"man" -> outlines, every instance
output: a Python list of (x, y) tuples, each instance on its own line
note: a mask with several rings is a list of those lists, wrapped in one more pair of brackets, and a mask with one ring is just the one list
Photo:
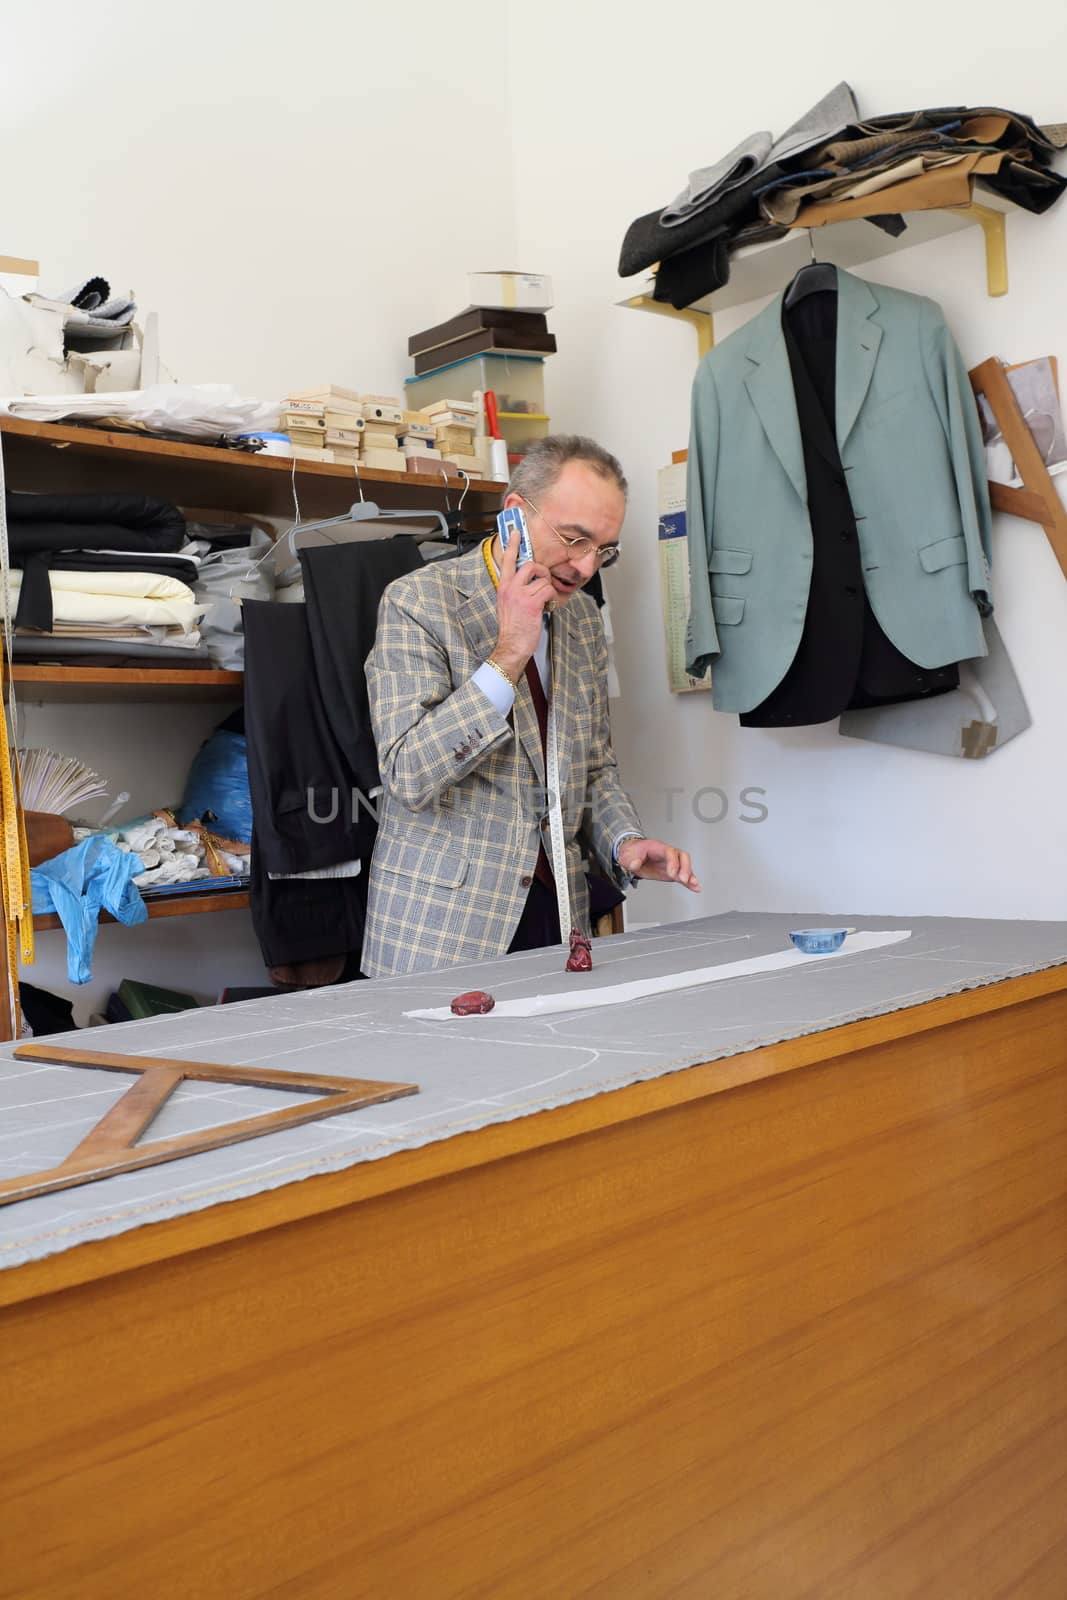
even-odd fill
[(559, 787), (572, 921), (587, 926), (589, 896), (581, 863), (584, 846), (621, 888), (644, 876), (699, 889), (688, 854), (644, 835), (636, 810), (620, 784), (609, 732), (605, 641), (596, 603), (580, 591), (597, 569), (617, 559), (627, 484), (617, 459), (589, 439), (562, 435), (541, 441), (516, 468), (504, 504), (523, 508), (535, 560), (517, 568), (518, 540), (502, 552), (498, 535), (464, 557), (437, 562), (391, 583), (383, 599), (366, 675), (383, 788), (370, 880), (362, 969), (370, 976), (415, 972), (566, 940), (571, 928), (560, 928), (551, 860), (546, 754), (551, 700), (557, 734)]

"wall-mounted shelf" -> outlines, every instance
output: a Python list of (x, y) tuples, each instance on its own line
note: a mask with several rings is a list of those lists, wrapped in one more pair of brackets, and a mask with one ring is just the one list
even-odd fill
[(1008, 291), (1008, 277), (1005, 222), (1008, 210), (1017, 209), (997, 195), (983, 193), (982, 201), (965, 207), (904, 213), (907, 229), (898, 238), (887, 235), (864, 219), (827, 224), (815, 229), (794, 229), (784, 236), (746, 246), (731, 254), (731, 280), (720, 289), (680, 311), (652, 298), (653, 278), (642, 293), (618, 302), (625, 307), (653, 312), (691, 323), (696, 329), (700, 356), (714, 345), (714, 313), (777, 294), (811, 258), (810, 233), (818, 259), (849, 270), (968, 228), (981, 228), (984, 241), (987, 294), (1000, 297)]
[[(346, 465), (297, 459), (291, 458), (162, 440), (133, 433), (59, 423), (42, 423), (2, 416), (0, 425), (9, 488), (39, 487), (44, 479), (53, 492), (99, 490), (104, 474), (121, 481), (124, 492), (147, 494), (177, 503), (251, 514), (293, 516), (293, 476), (302, 513), (308, 517), (341, 514), (363, 493), (388, 509), (436, 509), (445, 491), (456, 499), (464, 490), (464, 480), (456, 476), (360, 469), (359, 474)], [(476, 510), (497, 509), (505, 485), (491, 480), (471, 479), (465, 505)]]
[[(491, 480), (465, 480), (457, 476), (364, 470), (358, 473), (346, 466), (164, 440), (125, 431), (0, 417), (0, 436), (8, 488), (15, 490), (69, 492), (121, 491), (168, 499), (181, 507), (205, 508), (244, 516), (294, 517), (294, 481), (301, 515), (307, 518), (344, 514), (362, 494), (387, 509), (415, 511), (457, 508), (462, 495), (466, 512), (491, 517), (499, 509), (506, 486)], [(27, 702), (80, 703), (239, 701), (244, 693), (242, 673), (154, 665), (122, 668), (18, 662), (11, 673), (16, 695)], [(147, 901), (151, 919), (248, 908), (247, 889)], [(14, 1021), (8, 1001), (6, 941), (0, 940), (0, 1038), (14, 1037)], [(36, 929), (59, 926), (52, 916), (34, 919)]]

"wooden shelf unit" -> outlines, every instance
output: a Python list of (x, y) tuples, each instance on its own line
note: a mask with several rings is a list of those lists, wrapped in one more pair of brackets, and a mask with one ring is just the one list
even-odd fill
[(31, 702), (51, 703), (120, 702), (172, 700), (240, 700), (243, 695), (243, 673), (211, 669), (132, 668), (67, 666), (48, 664), (15, 663), (11, 676), (20, 699)]
[(852, 219), (811, 228), (795, 227), (780, 236), (741, 247), (732, 253), (730, 282), (681, 310), (654, 299), (655, 272), (639, 292), (615, 303), (621, 306), (688, 322), (697, 332), (699, 358), (714, 346), (714, 314), (777, 294), (811, 258), (810, 232), (818, 260), (850, 270), (967, 228), (979, 228), (983, 236), (987, 294), (993, 298), (1008, 293), (1006, 214), (1019, 210), (1011, 202), (991, 192), (980, 191), (982, 200), (966, 206), (903, 213), (907, 229), (897, 237), (880, 232), (866, 219)]
[(504, 491), (499, 482), (453, 476), (360, 469), (358, 474), (348, 466), (155, 439), (129, 432), (1, 417), (0, 423), (8, 488), (38, 488), (45, 479), (51, 491), (74, 492), (99, 489), (104, 474), (121, 481), (125, 492), (150, 494), (183, 505), (210, 507), (239, 513), (287, 516), (294, 515), (294, 479), (301, 514), (306, 517), (340, 514), (363, 495), (388, 509), (438, 509), (445, 493), (455, 503), (467, 487), (466, 508), (495, 510)]
[[(193, 893), (183, 897), (176, 895), (172, 897), (146, 900), (149, 920), (153, 920), (247, 908), (250, 902), (249, 892), (246, 888), (213, 892)], [(60, 918), (54, 914), (34, 915), (33, 924), (36, 932), (61, 928)], [(99, 920), (112, 924), (116, 919), (104, 911)]]
[[(433, 511), (457, 506), (462, 495), (465, 510), (488, 516), (496, 513), (505, 490), (499, 482), (452, 476), (350, 469), (346, 466), (163, 440), (125, 431), (0, 417), (0, 440), (9, 490), (88, 492), (116, 489), (170, 500), (182, 507), (210, 508), (246, 516), (294, 517), (294, 485), (303, 519), (344, 514), (362, 496), (388, 509)], [(115, 668), (16, 663), (11, 674), (18, 698), (31, 703), (106, 703), (215, 700), (233, 702), (243, 698), (242, 673), (152, 666)], [(248, 908), (247, 889), (147, 902), (151, 920)], [(0, 999), (0, 1039), (11, 1039), (14, 1030), (4, 997)], [(7, 996), (6, 958), (0, 940), (0, 997)], [(43, 931), (60, 926), (57, 917), (34, 917), (34, 928)]]

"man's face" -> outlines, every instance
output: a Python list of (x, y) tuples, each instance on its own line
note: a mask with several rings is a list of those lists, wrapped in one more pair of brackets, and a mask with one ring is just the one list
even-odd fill
[(580, 554), (568, 549), (556, 533), (567, 539), (588, 539), (597, 547), (617, 544), (625, 513), (625, 499), (617, 484), (581, 461), (568, 462), (552, 486), (537, 498), (536, 509), (520, 495), (508, 495), (503, 504), (520, 506), (526, 518), (535, 560), (549, 570), (558, 605), (566, 603), (592, 576), (597, 568), (595, 549), (590, 547)]

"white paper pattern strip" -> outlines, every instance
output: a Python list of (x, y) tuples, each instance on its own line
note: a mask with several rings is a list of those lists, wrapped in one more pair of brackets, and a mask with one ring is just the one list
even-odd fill
[[(808, 955), (794, 949), (680, 973), (599, 988), (579, 988), (577, 982), (572, 990), (498, 1002), (491, 1014), (494, 1020), (504, 1017), (538, 1018), (620, 1004), (669, 992), (692, 988), (729, 979), (835, 960), (900, 942), (911, 936), (911, 930), (863, 932), (848, 936), (839, 950), (819, 955)], [(403, 1016), (411, 1019), (477, 1022), (477, 1018), (456, 1018), (448, 1007), (406, 1011)]]

